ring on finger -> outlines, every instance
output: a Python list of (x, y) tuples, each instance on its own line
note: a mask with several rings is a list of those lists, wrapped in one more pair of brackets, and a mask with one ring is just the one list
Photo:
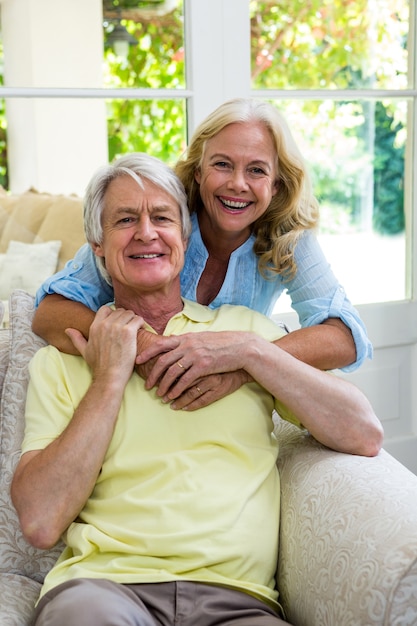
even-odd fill
[(199, 394), (200, 395), (204, 394), (203, 393), (203, 391), (199, 388), (201, 387), (197, 386), (195, 387)]
[(184, 367), (180, 362), (179, 360), (176, 364), (182, 369), (184, 369)]

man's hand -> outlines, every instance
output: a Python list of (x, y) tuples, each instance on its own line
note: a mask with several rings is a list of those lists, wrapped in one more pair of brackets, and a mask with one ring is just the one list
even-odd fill
[(91, 368), (94, 380), (101, 378), (108, 379), (119, 383), (123, 389), (132, 373), (135, 363), (137, 344), (137, 334), (139, 329), (143, 324), (143, 318), (136, 315), (133, 311), (122, 309), (114, 310), (107, 306), (103, 306), (99, 309), (91, 326), (88, 341), (78, 330), (69, 328), (65, 331), (76, 348)]

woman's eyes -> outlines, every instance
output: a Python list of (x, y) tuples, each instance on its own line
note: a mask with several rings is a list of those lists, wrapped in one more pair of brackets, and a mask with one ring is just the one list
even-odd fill
[(254, 167), (249, 170), (250, 172), (251, 173), (257, 175), (266, 175), (266, 173), (262, 168), (258, 167)]
[[(247, 169), (247, 173), (250, 175), (257, 176), (266, 176), (267, 174), (263, 168), (259, 167), (252, 166)], [(228, 169), (232, 170), (233, 168), (232, 164), (228, 163), (229, 162), (219, 161), (221, 162), (217, 162), (213, 165), (217, 168), (222, 169)]]

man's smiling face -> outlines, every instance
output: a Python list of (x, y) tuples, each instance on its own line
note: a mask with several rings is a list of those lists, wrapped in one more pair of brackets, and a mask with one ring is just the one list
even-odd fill
[(146, 179), (142, 179), (144, 184), (143, 188), (129, 175), (116, 177), (108, 186), (104, 199), (104, 208), (102, 217), (103, 235), (103, 243), (94, 246), (94, 253), (105, 258), (105, 266), (111, 277), (115, 288), (119, 284), (143, 292), (160, 290), (167, 294), (173, 282), (179, 280), (179, 274), (183, 266), (186, 243), (183, 239), (179, 206), (172, 196)]

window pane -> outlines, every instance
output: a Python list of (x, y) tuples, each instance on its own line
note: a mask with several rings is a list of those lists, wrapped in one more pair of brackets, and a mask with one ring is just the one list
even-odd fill
[[(5, 85), (10, 87), (59, 88), (185, 88), (183, 0), (150, 0), (144, 3), (133, 0), (103, 0), (102, 12), (99, 4), (85, 2), (85, 12), (81, 15), (75, 4), (65, 0), (50, 1), (51, 7), (40, 20), (38, 13), (28, 12), (20, 27), (12, 3), (1, 5), (1, 48), (0, 52), (1, 74), (5, 76)], [(22, 33), (31, 44), (21, 47)], [(4, 73), (3, 68), (3, 44), (4, 48)]]
[[(104, 31), (105, 35), (104, 70), (104, 83), (106, 87), (153, 88), (185, 88), (184, 53), (184, 39), (183, 0), (157, 0), (153, 2), (134, 2), (127, 0), (103, 0)], [(116, 34), (121, 30), (121, 36)]]
[(135, 151), (147, 152), (171, 165), (175, 163), (186, 147), (186, 104), (184, 100), (124, 100), (118, 99), (107, 101), (107, 117), (109, 156), (110, 161), (124, 153)]
[(86, 185), (95, 168), (120, 155), (135, 151), (146, 152), (160, 158), (170, 165), (176, 162), (186, 146), (186, 103), (185, 99), (171, 100), (159, 99), (145, 100), (86, 98), (6, 98), (7, 126), (2, 111), (5, 102), (0, 99), (0, 184), (14, 192), (25, 191), (32, 186), (40, 191), (51, 192), (84, 194)]
[(408, 87), (407, 49), (409, 2), (405, 0), (313, 0), (307, 3), (303, 0), (251, 0), (252, 76), (252, 88), (257, 89), (280, 89), (331, 88), (344, 89), (367, 88), (399, 89)]
[(320, 223), (319, 238), (325, 254), (338, 278), (355, 304), (399, 300), (406, 298), (405, 247), (404, 176), (405, 170), (405, 149), (407, 137), (407, 101), (301, 101), (297, 100), (278, 104), (290, 126), (309, 167), (316, 195), (320, 203)]

